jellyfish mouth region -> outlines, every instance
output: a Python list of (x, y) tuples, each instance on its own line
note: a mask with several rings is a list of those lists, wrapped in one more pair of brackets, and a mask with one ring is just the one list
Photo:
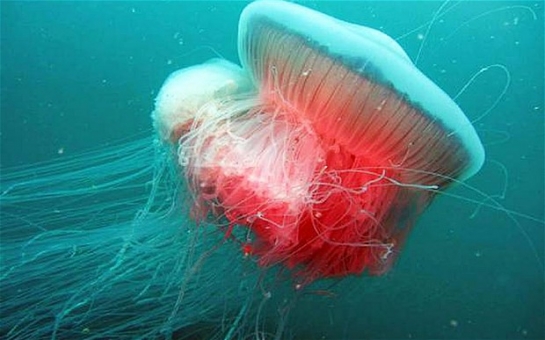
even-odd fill
[[(223, 109), (234, 114), (201, 123), (182, 139), (179, 151), (186, 165), (186, 173), (190, 186), (196, 197), (195, 209), (201, 216), (210, 213), (225, 216), (231, 224), (226, 236), (232, 236), (231, 231), (234, 226), (244, 226), (253, 232), (240, 242), (243, 253), (255, 256), (262, 267), (269, 267), (280, 263), (291, 269), (306, 283), (321, 278), (361, 274), (366, 270), (371, 274), (380, 274), (388, 270), (416, 217), (431, 199), (428, 192), (398, 185), (395, 170), (370, 158), (353, 154), (334, 140), (318, 135), (309, 123), (302, 120), (300, 114), (290, 106), (283, 106), (277, 102), (273, 104), (241, 105), (232, 101), (237, 110)], [(262, 97), (260, 103), (272, 102)]]
[(221, 100), (242, 92), (249, 92), (251, 86), (246, 74), (239, 66), (222, 59), (212, 59), (204, 63), (176, 71), (169, 76), (161, 88), (156, 99), (155, 106), (152, 116), (154, 127), (161, 140), (175, 144), (180, 137), (188, 133), (194, 124), (198, 124), (206, 118), (205, 114), (217, 116), (222, 114), (218, 109), (221, 105)]

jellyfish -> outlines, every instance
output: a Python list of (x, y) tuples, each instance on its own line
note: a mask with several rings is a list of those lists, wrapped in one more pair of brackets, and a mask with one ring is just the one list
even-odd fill
[(251, 233), (239, 240), (243, 252), (256, 256), (264, 268), (280, 263), (299, 273), (305, 283), (320, 278), (362, 274), (365, 270), (371, 274), (384, 273), (390, 268), (418, 217), (438, 192), (445, 190), (454, 182), (468, 179), (478, 171), (484, 162), (484, 149), (473, 126), (453, 100), (419, 71), (399, 45), (392, 39), (379, 31), (346, 23), (295, 4), (272, 1), (260, 1), (248, 5), (241, 15), (239, 26), (239, 53), (242, 69), (223, 60), (213, 61), (177, 72), (168, 79), (158, 96), (154, 119), (162, 138), (179, 144), (178, 161), (183, 166), (195, 199), (195, 213), (203, 216), (210, 212), (225, 216), (229, 224), (225, 234), (229, 237), (236, 226), (246, 226)]
[[(487, 133), (495, 134), (497, 119), (482, 125), (467, 117), (452, 98), (423, 74), (396, 41), (377, 30), (345, 22), (296, 4), (277, 1), (260, 1), (247, 5), (239, 18), (239, 65), (222, 57), (177, 70), (168, 77), (157, 94), (152, 115), (154, 134), (43, 164), (3, 170), (0, 185), (1, 228), (0, 333), (6, 339), (48, 338), (53, 339), (191, 339), (419, 337), (460, 337), (459, 330), (469, 337), (494, 337), (476, 310), (499, 316), (498, 333), (540, 338), (543, 307), (537, 303), (536, 271), (528, 240), (538, 243), (542, 219), (498, 205), (501, 195), (481, 193), (509, 183), (504, 166), (484, 157), (484, 143), (488, 156), (505, 152), (490, 145)], [(508, 299), (487, 301), (483, 296), (515, 296), (527, 312), (507, 323), (504, 312), (519, 304)], [(460, 266), (493, 260), (494, 250), (508, 255), (497, 259), (503, 266), (481, 265), (464, 271)], [(528, 10), (517, 8), (506, 11), (517, 15), (517, 22), (526, 22)], [(499, 82), (496, 74), (493, 83), (470, 81), (461, 92), (477, 83), (483, 90)], [(442, 7), (434, 18), (455, 12), (458, 5)], [(483, 234), (464, 235), (479, 223), (485, 225)], [(510, 244), (497, 237), (503, 228)], [(527, 223), (537, 224), (538, 228), (526, 229)], [(469, 203), (469, 213), (459, 207)], [(472, 19), (459, 25), (462, 31)], [(429, 306), (440, 306), (444, 314)], [(540, 178), (529, 176), (535, 185)], [(426, 329), (418, 327), (426, 319)]]

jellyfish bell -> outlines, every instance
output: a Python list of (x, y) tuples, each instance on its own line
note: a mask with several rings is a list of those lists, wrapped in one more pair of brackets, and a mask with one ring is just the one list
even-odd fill
[[(239, 26), (239, 53), (242, 64), (250, 72), (263, 100), (280, 106), (287, 102), (303, 119), (311, 121), (317, 132), (335, 140), (354, 155), (373, 154), (373, 146), (387, 140), (387, 144), (377, 150), (382, 158), (389, 158), (392, 162), (404, 158), (407, 147), (395, 147), (406, 141), (414, 149), (433, 138), (439, 139), (448, 159), (453, 158), (460, 163), (458, 168), (449, 171), (455, 178), (468, 179), (480, 169), (484, 161), (484, 149), (471, 123), (452, 99), (416, 68), (403, 50), (393, 39), (374, 29), (347, 23), (298, 5), (277, 1), (264, 1), (250, 4), (242, 13)], [(415, 150), (406, 156), (412, 158), (420, 170), (432, 170), (440, 160), (425, 153), (419, 153)], [(443, 140), (424, 128), (445, 130), (446, 136)], [(456, 157), (447, 155), (452, 153), (461, 153)], [(438, 150), (436, 156), (443, 154)]]
[[(389, 269), (416, 220), (437, 194), (454, 182), (467, 179), (476, 173), (484, 163), (484, 149), (471, 123), (452, 99), (415, 67), (401, 47), (392, 39), (376, 30), (344, 22), (296, 4), (278, 1), (257, 1), (245, 7), (239, 22), (239, 55), (243, 68), (236, 70), (236, 80), (227, 72), (214, 73), (218, 65), (226, 70), (235, 69), (232, 65), (207, 64), (180, 71), (174, 78), (182, 84), (194, 84), (192, 76), (201, 73), (221, 81), (200, 82), (204, 87), (186, 92), (184, 86), (173, 86), (172, 76), (165, 84), (156, 102), (156, 126), (182, 126), (189, 116), (200, 122), (180, 131), (179, 158), (196, 199), (195, 206), (205, 214), (210, 212), (224, 215), (230, 225), (225, 234), (230, 237), (234, 226), (245, 226), (253, 232), (240, 240), (244, 252), (256, 256), (260, 265), (267, 267), (280, 263), (289, 268), (304, 282), (329, 277), (340, 277), (364, 273), (381, 274)], [(226, 84), (242, 91), (231, 91), (225, 95), (217, 90)], [(171, 102), (180, 104), (177, 109), (164, 113)]]

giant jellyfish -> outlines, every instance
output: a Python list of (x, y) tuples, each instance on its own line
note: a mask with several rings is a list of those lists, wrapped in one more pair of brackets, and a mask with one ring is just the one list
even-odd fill
[(239, 52), (242, 68), (222, 60), (180, 71), (170, 77), (159, 94), (155, 114), (156, 125), (165, 138), (179, 144), (178, 157), (194, 193), (196, 214), (204, 215), (212, 210), (225, 216), (229, 223), (228, 235), (235, 226), (246, 226), (251, 232), (241, 243), (244, 251), (255, 255), (263, 267), (279, 263), (300, 272), (305, 281), (327, 277), (340, 277), (367, 271), (372, 274), (386, 272), (418, 217), (438, 191), (444, 190), (453, 182), (468, 178), (477, 172), (484, 161), (484, 149), (472, 125), (455, 103), (416, 68), (402, 49), (394, 40), (376, 30), (346, 23), (293, 4), (261, 1), (249, 5), (242, 13), (239, 26)]

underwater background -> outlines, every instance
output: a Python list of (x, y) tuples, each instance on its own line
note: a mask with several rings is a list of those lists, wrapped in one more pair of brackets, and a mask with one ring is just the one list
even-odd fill
[[(482, 170), (464, 186), (454, 188), (434, 202), (419, 220), (394, 268), (386, 276), (350, 278), (326, 291), (321, 289), (300, 299), (290, 307), (286, 336), (298, 339), (427, 338), (545, 339), (544, 220), (544, 10), (542, 1), (472, 1), (450, 2), (420, 1), (298, 1), (304, 5), (343, 20), (379, 29), (397, 40), (421, 70), (451, 96), (456, 96), (479, 70), (495, 64), (477, 77), (456, 99), (475, 126), (485, 146), (487, 160)], [(164, 80), (173, 71), (219, 56), (237, 63), (237, 31), (239, 15), (247, 2), (239, 1), (116, 2), (112, 1), (1, 1), (1, 165), (3, 170), (71, 156), (85, 151), (114, 145), (122, 140), (134, 140), (153, 134), (150, 115), (156, 94)], [(194, 339), (213, 337), (196, 331)], [(267, 317), (274, 323), (274, 311)], [(74, 338), (87, 338), (82, 332)]]

